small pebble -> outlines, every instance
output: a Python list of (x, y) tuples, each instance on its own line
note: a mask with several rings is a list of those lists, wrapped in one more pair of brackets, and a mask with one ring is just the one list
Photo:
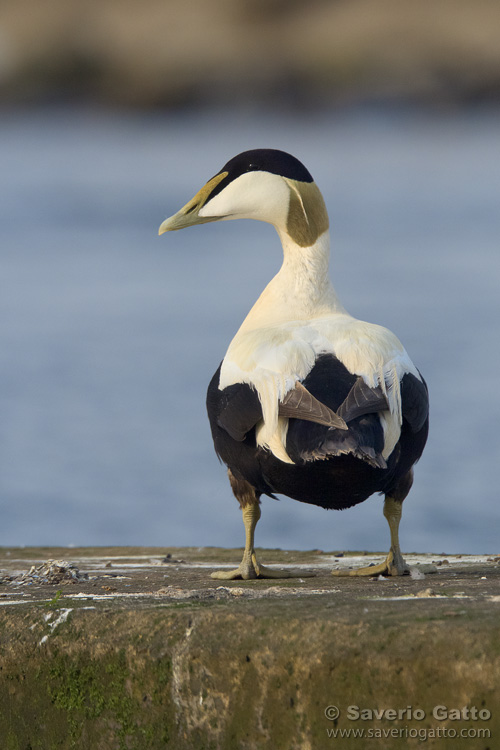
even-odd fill
[(416, 567), (412, 567), (411, 569), (410, 567), (410, 574), (412, 579), (417, 580), (421, 580), (425, 578), (425, 574), (420, 570)]

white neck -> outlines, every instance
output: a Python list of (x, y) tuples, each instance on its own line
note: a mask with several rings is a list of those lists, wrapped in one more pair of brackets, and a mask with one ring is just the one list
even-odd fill
[(311, 247), (302, 247), (296, 244), (287, 233), (277, 230), (283, 246), (284, 258), (280, 271), (266, 287), (246, 317), (239, 331), (265, 327), (295, 320), (307, 320), (336, 312), (346, 313), (337, 296), (328, 276), (330, 236), (328, 231), (324, 232)]

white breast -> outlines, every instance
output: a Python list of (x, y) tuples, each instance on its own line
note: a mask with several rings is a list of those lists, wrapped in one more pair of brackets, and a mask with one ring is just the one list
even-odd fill
[(318, 317), (305, 322), (288, 322), (273, 326), (239, 331), (230, 345), (222, 365), (219, 388), (223, 389), (235, 383), (246, 383), (252, 385), (258, 393), (263, 412), (263, 419), (257, 430), (257, 443), (268, 448), (281, 460), (291, 462), (285, 450), (287, 420), (278, 417), (279, 402), (294, 386), (296, 381), (303, 381), (314, 365), (317, 357), (324, 353), (331, 353), (339, 359), (351, 374), (361, 376), (370, 387), (381, 387), (387, 398), (390, 409), (380, 415), (385, 437), (383, 456), (388, 458), (399, 438), (402, 421), (400, 387), (400, 380), (406, 372), (421, 378), (398, 338), (386, 328), (357, 320), (344, 312)]

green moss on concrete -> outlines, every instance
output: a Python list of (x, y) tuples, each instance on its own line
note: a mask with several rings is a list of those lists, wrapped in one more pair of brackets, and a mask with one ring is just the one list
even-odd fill
[[(270, 746), (274, 750), (326, 750), (330, 747), (359, 750), (360, 738), (328, 739), (328, 729), (435, 727), (431, 712), (434, 705), (487, 707), (492, 713), (491, 721), (480, 724), (491, 732), (491, 739), (470, 744), (476, 750), (493, 748), (500, 734), (499, 690), (500, 680), (500, 633), (497, 593), (498, 572), (492, 563), (484, 572), (445, 581), (447, 591), (467, 589), (468, 599), (430, 597), (407, 599), (402, 594), (414, 594), (422, 584), (408, 578), (398, 582), (332, 581), (327, 573), (291, 591), (273, 582), (236, 582), (242, 592), (227, 593), (232, 584), (217, 590), (204, 570), (197, 573), (167, 568), (170, 599), (166, 593), (144, 599), (93, 600), (91, 609), (66, 593), (53, 602), (58, 589), (40, 589), (30, 604), (0, 607), (0, 743), (2, 750), (225, 750), (252, 750)], [(345, 712), (350, 704), (371, 709), (417, 707), (426, 710), (426, 721), (350, 722)], [(164, 568), (139, 573), (145, 587), (165, 588)], [(363, 742), (363, 747), (384, 750), (389, 746), (383, 735)], [(390, 749), (421, 745), (403, 738), (391, 738)], [(424, 746), (456, 750), (456, 740), (440, 740)], [(478, 722), (442, 723), (455, 729), (478, 729)], [(326, 706), (339, 706), (340, 716), (334, 723), (325, 716)], [(472, 597), (478, 579), (490, 587), (482, 598)], [(62, 607), (73, 609), (67, 620), (54, 627)], [(99, 594), (102, 580), (81, 584)], [(192, 590), (193, 600), (174, 599)]]
[[(485, 628), (480, 621), (456, 626), (451, 640), (446, 623), (390, 623), (383, 617), (341, 624), (317, 602), (307, 602), (307, 616), (298, 616), (297, 607), (272, 614), (273, 602), (253, 602), (252, 613), (247, 606), (168, 612), (160, 620), (156, 609), (132, 613), (73, 612), (73, 621), (41, 647), (32, 636), (34, 631), (26, 628), (13, 649), (6, 648), (0, 673), (0, 731), (6, 750), (59, 750), (67, 748), (126, 750), (228, 750), (267, 747), (286, 750), (328, 747), (327, 729), (360, 727), (345, 719), (346, 706), (387, 707), (421, 706), (429, 714), (434, 704), (487, 706), (494, 713), (487, 729), (500, 733), (500, 717), (495, 716), (500, 669), (498, 628)], [(335, 726), (323, 714), (327, 705), (338, 705), (343, 713)], [(342, 749), (359, 748), (359, 739), (343, 738)], [(386, 740), (374, 738), (366, 747), (385, 748)], [(407, 747), (408, 740), (392, 741), (391, 748)], [(412, 722), (393, 722), (383, 727), (399, 727)], [(477, 726), (463, 721), (460, 728)]]
[(38, 661), (37, 670), (18, 672), (13, 665), (3, 675), (3, 683), (9, 685), (6, 707), (0, 710), (0, 730), (7, 740), (9, 750), (60, 748), (116, 748), (120, 750), (138, 750), (165, 747), (169, 741), (173, 712), (170, 697), (171, 664), (168, 658), (144, 664), (142, 669), (133, 668), (124, 648), (110, 651), (99, 658), (91, 658), (87, 652), (68, 653), (61, 650), (53, 651), (44, 658), (36, 654), (31, 654), (31, 661)]
[(143, 649), (119, 645), (121, 638), (113, 639), (119, 620), (126, 631), (131, 624), (120, 615), (92, 648), (88, 637), (90, 628), (86, 628), (87, 638), (76, 637), (81, 628), (66, 627), (45, 644), (26, 642), (22, 651), (12, 652), (2, 660), (0, 674), (0, 736), (5, 737), (5, 746), (9, 750), (49, 750), (57, 748), (112, 748), (116, 750), (153, 750), (167, 747), (171, 736), (174, 713), (171, 695), (172, 665), (168, 655), (152, 657)]

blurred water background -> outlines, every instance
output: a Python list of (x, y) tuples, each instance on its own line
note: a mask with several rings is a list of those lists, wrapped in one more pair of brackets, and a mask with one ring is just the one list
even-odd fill
[[(498, 489), (500, 388), (500, 300), (500, 111), (495, 95), (455, 106), (424, 106), (421, 102), (361, 96), (341, 106), (272, 106), (241, 94), (236, 101), (169, 106), (111, 107), (89, 97), (67, 97), (67, 79), (58, 97), (34, 97), (31, 77), (20, 102), (6, 95), (0, 114), (0, 545), (242, 545), (241, 515), (213, 449), (204, 405), (206, 386), (245, 314), (281, 263), (281, 247), (272, 226), (248, 221), (216, 223), (157, 238), (160, 221), (180, 208), (232, 155), (252, 147), (274, 147), (289, 151), (305, 162), (325, 196), (332, 227), (332, 280), (346, 308), (355, 316), (388, 326), (400, 337), (428, 382), (431, 396), (431, 434), (404, 509), (401, 537), (404, 550), (465, 553), (499, 553), (500, 506)], [(263, 516), (256, 535), (259, 547), (386, 550), (389, 535), (378, 496), (345, 512), (326, 511), (292, 501), (263, 498)]]

